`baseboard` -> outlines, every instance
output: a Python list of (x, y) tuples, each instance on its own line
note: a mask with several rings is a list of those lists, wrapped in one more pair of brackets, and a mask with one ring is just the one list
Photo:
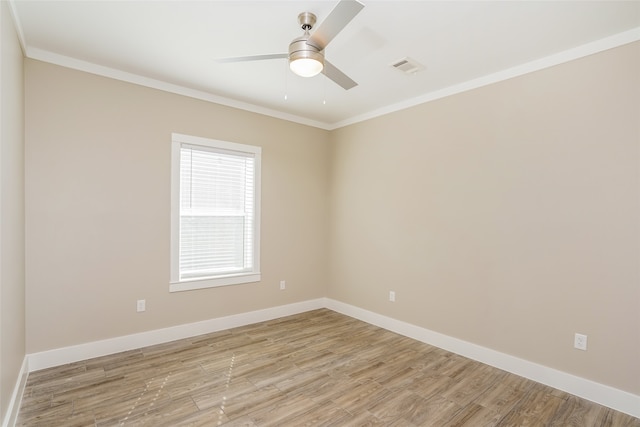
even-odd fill
[(18, 383), (14, 392), (9, 410), (2, 427), (9, 427), (12, 413), (14, 422), (28, 372), (134, 349), (260, 322), (322, 308), (326, 308), (420, 341), (455, 353), (564, 391), (633, 416), (640, 418), (640, 396), (554, 369), (449, 336), (328, 298), (321, 298), (302, 302), (161, 329), (31, 354), (26, 356)]
[(569, 393), (633, 416), (640, 419), (640, 396), (551, 368), (436, 332), (338, 301), (326, 298), (325, 307), (332, 310), (417, 340), (478, 361)]
[(325, 298), (301, 302), (223, 317), (161, 329), (92, 342), (30, 354), (28, 356), (29, 372), (111, 354), (140, 348), (232, 328), (274, 319), (304, 312), (324, 307)]
[(29, 357), (25, 356), (21, 368), (6, 412), (2, 423), (2, 427), (13, 427), (16, 423), (18, 414), (25, 388), (29, 371), (28, 358)]

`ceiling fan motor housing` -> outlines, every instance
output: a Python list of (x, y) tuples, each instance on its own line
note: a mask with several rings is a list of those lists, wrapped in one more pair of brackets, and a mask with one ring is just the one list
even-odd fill
[[(307, 43), (310, 36), (309, 31), (312, 28), (316, 21), (316, 16), (309, 12), (303, 12), (297, 17), (302, 29), (306, 32), (301, 36), (296, 38), (289, 44), (289, 62), (292, 68), (296, 66), (292, 64), (297, 61), (302, 60), (301, 62), (308, 62), (315, 61), (322, 66), (314, 72), (309, 72), (309, 76), (317, 74), (324, 66), (324, 55), (321, 49), (318, 47)], [(293, 71), (300, 75), (306, 76), (308, 75), (300, 74), (300, 71)]]
[(322, 52), (315, 46), (307, 44), (307, 40), (310, 34), (306, 33), (304, 35), (296, 38), (290, 43), (289, 48), (289, 57), (290, 61), (302, 58), (314, 59), (324, 64), (324, 56)]

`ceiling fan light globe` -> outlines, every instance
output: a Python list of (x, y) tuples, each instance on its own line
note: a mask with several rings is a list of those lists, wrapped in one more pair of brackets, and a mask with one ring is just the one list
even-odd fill
[(323, 63), (315, 59), (311, 58), (299, 58), (297, 59), (292, 59), (290, 62), (290, 67), (291, 71), (298, 75), (302, 77), (312, 77), (322, 72), (323, 68)]
[(324, 55), (315, 46), (307, 45), (308, 32), (305, 32), (305, 35), (297, 38), (292, 41), (289, 47), (289, 63), (291, 71), (300, 76), (305, 77), (311, 77), (316, 75), (322, 71), (324, 67)]

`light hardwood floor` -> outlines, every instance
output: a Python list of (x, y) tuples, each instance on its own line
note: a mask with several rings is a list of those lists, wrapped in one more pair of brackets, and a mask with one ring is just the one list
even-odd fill
[(301, 426), (309, 425), (354, 426), (617, 426), (640, 427), (640, 420), (560, 391), (328, 310), (323, 309), (271, 321), (34, 372), (29, 375), (17, 426)]

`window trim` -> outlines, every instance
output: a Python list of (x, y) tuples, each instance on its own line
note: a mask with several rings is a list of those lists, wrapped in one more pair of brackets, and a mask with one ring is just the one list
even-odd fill
[[(255, 282), (261, 281), (260, 264), (260, 217), (261, 195), (261, 147), (175, 133), (172, 133), (171, 158), (171, 191), (170, 278), (169, 292), (176, 292)], [(255, 216), (254, 220), (253, 253), (254, 266), (252, 271), (233, 274), (221, 275), (216, 277), (180, 279), (179, 264), (180, 226), (180, 150), (183, 145), (199, 146), (205, 148), (253, 154), (254, 160), (254, 208)]]

